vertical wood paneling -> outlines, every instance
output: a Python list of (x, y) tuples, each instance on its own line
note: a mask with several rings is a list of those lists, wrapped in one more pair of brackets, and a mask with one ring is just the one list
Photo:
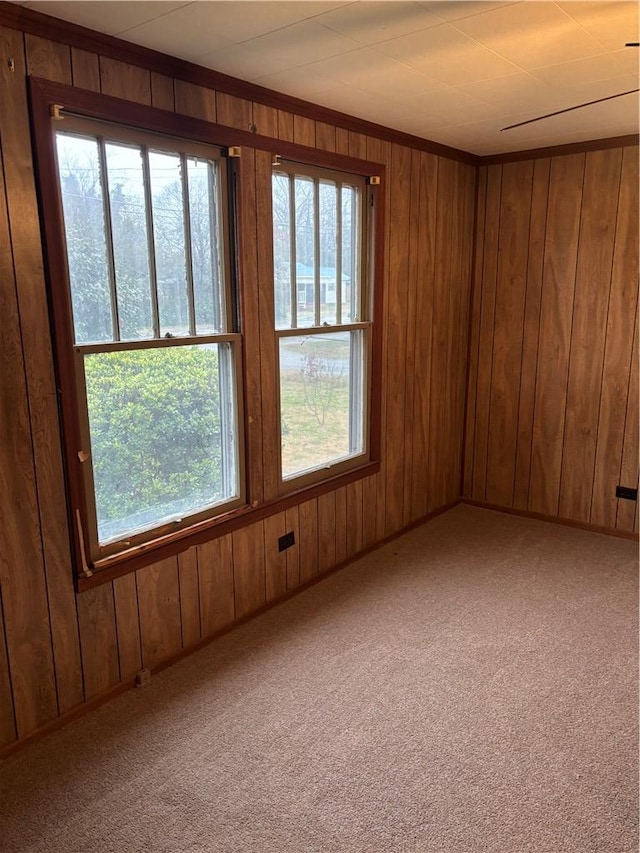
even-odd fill
[(136, 574), (143, 666), (152, 668), (163, 661), (176, 655), (182, 646), (180, 594), (177, 557), (172, 557), (138, 570)]
[(249, 130), (253, 124), (253, 107), (252, 102), (220, 92), (216, 92), (216, 106), (217, 122), (222, 125), (244, 130)]
[(145, 69), (100, 55), (99, 61), (100, 65), (101, 88), (102, 93), (144, 104), (151, 104), (151, 73)]
[(202, 634), (201, 629), (197, 549), (193, 547), (178, 555), (178, 569), (182, 643), (183, 648), (197, 643)]
[(353, 131), (349, 131), (348, 138), (349, 156), (361, 159), (366, 159), (367, 145), (367, 136)]
[(529, 509), (545, 514), (556, 515), (558, 511), (570, 345), (585, 154), (578, 154), (555, 158), (551, 165), (547, 227), (543, 273), (543, 282), (531, 464), (531, 483), (529, 497)]
[(377, 493), (377, 476), (371, 476), (362, 480), (362, 493), (363, 511), (362, 534), (362, 547), (367, 548), (374, 544), (376, 540), (376, 515)]
[(265, 574), (265, 555), (263, 521), (259, 522), (232, 533), (233, 543), (233, 564), (236, 619), (244, 616), (258, 609), (265, 603), (266, 597)]
[(173, 79), (165, 75), (155, 72), (151, 72), (151, 93), (152, 105), (157, 108), (173, 112), (175, 105), (174, 88)]
[(120, 674), (113, 589), (113, 584), (105, 584), (86, 591), (78, 597), (78, 620), (80, 633), (85, 692), (85, 698), (89, 699), (102, 693), (119, 682), (121, 678)]
[(206, 637), (231, 623), (235, 616), (232, 536), (229, 534), (201, 545), (197, 547), (198, 557), (199, 593), (202, 636)]
[[(438, 158), (438, 186), (448, 188), (448, 193), (438, 192), (436, 219), (436, 244), (431, 361), (431, 396), (429, 438), (429, 511), (439, 508), (458, 496), (460, 475), (456, 462), (460, 451), (456, 436), (456, 413), (459, 407), (456, 364), (463, 357), (456, 340), (457, 325), (465, 320), (457, 316), (459, 302), (468, 285), (460, 280), (461, 270), (457, 257), (461, 250), (456, 239), (459, 227), (458, 219), (462, 208), (463, 189), (454, 163)], [(459, 380), (464, 383), (464, 372)]]
[(516, 462), (514, 482), (514, 507), (526, 510), (528, 503), (535, 390), (537, 367), (539, 328), (549, 184), (550, 159), (535, 160), (534, 169), (527, 259), (527, 282), (521, 366)]
[[(20, 325), (16, 295), (2, 169), (0, 165), (0, 278), (0, 363), (4, 366), (0, 372), (0, 531), (2, 542), (0, 550), (0, 587), (4, 601), (4, 629), (14, 675), (13, 690), (18, 720), (18, 734), (23, 735), (57, 714), (49, 622), (35, 489), (35, 482), (20, 335)], [(38, 701), (38, 685), (41, 679), (48, 687), (43, 708)]]
[(294, 142), (298, 144), (315, 147), (315, 121), (310, 118), (294, 115)]
[(25, 39), (27, 62), (27, 73), (32, 76), (43, 78), (66, 84), (71, 84), (71, 55), (70, 48), (62, 43), (56, 42), (30, 34), (26, 34)]
[(266, 583), (266, 600), (271, 601), (284, 595), (287, 589), (287, 551), (279, 551), (278, 539), (286, 533), (286, 515), (284, 511), (264, 519), (264, 540)]
[(526, 265), (521, 261), (526, 257), (530, 224), (533, 171), (533, 162), (506, 164), (503, 169), (495, 310), (495, 319), (493, 333), (492, 372), (489, 406), (489, 429), (487, 455), (486, 501), (511, 507), (513, 497), (517, 440), (517, 426), (526, 285)]
[(4, 630), (4, 615), (1, 594), (0, 597), (0, 749), (16, 740), (17, 736), (9, 667)]
[(636, 148), (626, 148), (623, 153), (622, 169), (606, 330), (606, 336), (595, 460), (595, 466), (590, 519), (593, 524), (615, 528), (618, 505), (614, 489), (620, 482), (620, 472), (628, 396), (634, 385), (628, 381), (632, 365), (632, 353), (638, 290), (637, 272), (638, 268), (638, 160)]
[[(609, 298), (621, 169), (622, 153), (619, 148), (588, 153), (586, 157), (579, 245), (574, 300), (560, 490), (559, 516), (580, 520), (590, 517), (598, 423), (598, 405), (601, 394), (606, 328), (606, 317)], [(602, 186), (611, 187), (611, 192), (603, 193)]]
[(395, 378), (387, 387), (386, 436), (386, 491), (386, 536), (400, 529), (403, 523), (404, 475), (404, 429), (405, 381), (404, 360), (406, 356), (405, 345), (407, 329), (407, 305), (409, 285), (409, 243), (410, 209), (411, 150), (395, 144), (392, 148), (392, 170), (388, 189), (390, 196), (389, 273), (388, 287), (386, 295), (388, 318), (387, 375)]
[(113, 589), (120, 674), (121, 679), (129, 678), (142, 669), (142, 653), (139, 622), (137, 587), (135, 574), (129, 574), (113, 581)]
[[(4, 178), (8, 219), (13, 268), (5, 280), (11, 289), (15, 283), (20, 319), (21, 344), (26, 376), (26, 394), (17, 404), (16, 417), (21, 410), (30, 426), (32, 447), (22, 442), (13, 459), (7, 463), (19, 479), (24, 477), (26, 482), (16, 497), (16, 507), (26, 503), (34, 513), (31, 523), (41, 531), (34, 535), (34, 553), (20, 545), (23, 556), (13, 564), (28, 566), (30, 570), (17, 573), (29, 578), (24, 580), (16, 578), (17, 585), (33, 583), (35, 615), (39, 623), (21, 653), (42, 646), (33, 665), (39, 673), (21, 673), (15, 677), (43, 680), (38, 689), (40, 710), (30, 709), (28, 719), (47, 719), (58, 711), (71, 708), (83, 699), (78, 630), (71, 573), (63, 483), (63, 475), (56, 393), (50, 342), (49, 324), (30, 142), (30, 134), (25, 92), (25, 70), (22, 38), (18, 32), (0, 29), (0, 54), (14, 57), (15, 71), (11, 71), (7, 63), (0, 64), (0, 103), (11, 120), (2, 126), (0, 140), (4, 165)], [(48, 703), (43, 700), (54, 676), (50, 668), (51, 641), (55, 660), (56, 690)], [(14, 585), (5, 590), (6, 618), (11, 621), (31, 598), (26, 597), (14, 614), (8, 598)], [(19, 730), (22, 731), (20, 703), (16, 700)], [(47, 590), (45, 600), (41, 602), (39, 589)], [(12, 638), (8, 632), (10, 661), (12, 654)], [(46, 579), (42, 576), (43, 556)], [(38, 612), (42, 606), (49, 614)], [(28, 399), (28, 411), (22, 409)], [(30, 428), (25, 424), (25, 437)]]
[(78, 87), (100, 92), (100, 76), (99, 59), (98, 55), (93, 53), (76, 48), (71, 48), (72, 78), (73, 85)]
[(176, 79), (174, 85), (175, 109), (177, 113), (212, 122), (216, 122), (216, 95), (215, 91), (201, 86)]
[(261, 135), (276, 138), (278, 137), (278, 110), (274, 108), (255, 102), (253, 104), (253, 121), (256, 128), (256, 132)]
[(316, 147), (321, 150), (332, 151), (332, 152), (336, 150), (336, 128), (332, 125), (321, 122), (316, 122)]
[(317, 505), (318, 521), (318, 547), (319, 571), (323, 573), (336, 564), (336, 509), (335, 492), (329, 492), (318, 497)]
[(493, 347), (493, 336), (498, 258), (498, 243), (502, 181), (502, 165), (488, 166), (485, 202), (483, 254), (482, 261), (482, 285), (480, 319), (480, 338), (476, 387), (476, 405), (474, 435), (474, 456), (472, 497), (477, 500), (484, 500), (486, 487), (486, 469), (489, 427), (489, 408)]
[[(490, 215), (489, 193), (485, 207), (486, 223), (475, 249), (484, 255), (480, 293), (479, 359), (473, 359), (473, 323), (467, 430), (467, 467), (473, 446), (473, 497), (508, 507), (532, 510), (614, 529), (622, 506), (624, 530), (633, 529), (636, 504), (615, 499), (615, 487), (620, 481), (624, 446), (631, 448), (626, 475), (633, 486), (637, 478), (637, 404), (631, 401), (638, 381), (630, 381), (635, 314), (638, 297), (638, 172), (637, 147), (612, 149), (500, 166), (504, 176), (499, 201)], [(492, 290), (495, 266), (487, 261), (488, 250), (498, 256), (496, 300)], [(514, 441), (514, 407), (518, 406), (514, 469), (512, 465)], [(477, 391), (475, 426), (471, 414), (473, 388)], [(482, 405), (488, 399), (491, 404), (488, 423)], [(533, 166), (531, 193), (524, 191)], [(626, 442), (624, 437), (628, 410), (631, 414)], [(494, 235), (495, 223), (500, 224), (498, 244)], [(525, 287), (523, 315), (521, 309), (523, 282)], [(469, 473), (464, 492), (469, 495)]]
[(451, 327), (454, 332), (454, 349), (453, 372), (454, 400), (452, 434), (453, 453), (448, 481), (447, 504), (457, 500), (461, 494), (464, 457), (464, 437), (469, 346), (469, 330), (471, 306), (471, 289), (473, 265), (473, 246), (470, 237), (473, 233), (475, 215), (476, 174), (474, 169), (463, 163), (456, 163), (457, 179), (459, 185), (458, 202), (454, 224), (453, 245), (458, 247), (458, 251), (454, 252), (455, 264), (455, 278), (451, 292), (454, 299)]
[(349, 131), (343, 128), (338, 127), (336, 130), (336, 152), (341, 154), (348, 155), (349, 153)]
[(299, 521), (300, 543), (299, 550), (300, 580), (301, 584), (318, 574), (319, 559), (318, 554), (318, 532), (317, 499), (313, 499), (299, 504)]
[[(620, 484), (638, 488), (638, 446), (639, 424), (639, 388), (638, 315), (636, 319), (629, 383), (629, 390), (625, 423), (625, 430), (620, 475)], [(634, 530), (637, 514), (637, 503), (622, 499), (617, 499), (618, 507), (616, 525), (617, 529), (630, 531)]]
[(280, 140), (287, 141), (294, 141), (294, 115), (286, 111), (278, 110), (278, 130), (277, 135)]
[(350, 558), (362, 550), (363, 544), (363, 497), (362, 480), (358, 480), (347, 485), (346, 490), (347, 518), (347, 558)]
[(416, 419), (414, 415), (414, 404), (415, 386), (412, 380), (416, 373), (416, 339), (423, 331), (417, 329), (417, 301), (418, 275), (420, 248), (419, 217), (420, 212), (421, 164), (420, 152), (414, 150), (411, 155), (409, 242), (408, 288), (406, 309), (407, 317), (404, 367), (407, 378), (405, 392), (404, 415), (404, 453), (403, 514), (404, 527), (411, 521), (413, 473), (415, 464), (414, 449), (414, 435), (416, 431)]
[(297, 506), (286, 510), (285, 516), (286, 524), (286, 532), (293, 532), (295, 543), (294, 547), (289, 548), (286, 552), (287, 564), (287, 589), (291, 590), (300, 584), (300, 530), (299, 511)]
[(473, 482), (477, 389), (478, 365), (480, 338), (480, 323), (482, 304), (483, 261), (487, 183), (487, 166), (481, 166), (477, 171), (476, 197), (475, 201), (476, 215), (474, 238), (474, 254), (472, 276), (472, 288), (471, 319), (469, 333), (469, 363), (467, 387), (467, 404), (465, 428), (465, 456), (464, 463), (463, 496), (469, 498), (473, 496)]
[(343, 486), (336, 490), (335, 495), (335, 500), (336, 530), (335, 535), (336, 563), (340, 563), (347, 559), (347, 487)]
[(431, 401), (431, 359), (433, 324), (433, 301), (435, 266), (437, 176), (437, 160), (435, 156), (422, 153), (420, 157), (418, 228), (417, 243), (419, 254), (417, 277), (415, 312), (415, 353), (413, 373), (413, 434), (411, 468), (411, 499), (409, 520), (413, 521), (427, 514), (429, 491), (429, 421)]

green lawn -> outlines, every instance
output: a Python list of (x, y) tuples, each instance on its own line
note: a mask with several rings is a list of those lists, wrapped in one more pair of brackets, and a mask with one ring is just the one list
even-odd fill
[(300, 370), (288, 370), (281, 375), (281, 394), (282, 452), (283, 472), (285, 476), (329, 461), (347, 455), (349, 451), (349, 375), (328, 377), (323, 380), (305, 379)]

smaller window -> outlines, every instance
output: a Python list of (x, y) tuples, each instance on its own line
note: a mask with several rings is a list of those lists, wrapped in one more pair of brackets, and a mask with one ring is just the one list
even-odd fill
[(275, 328), (279, 374), (279, 399), (282, 483), (300, 485), (303, 479), (312, 481), (368, 461), (369, 455), (369, 384), (372, 338), (372, 301), (369, 283), (369, 191), (364, 177), (294, 164), (276, 165), (272, 176)]

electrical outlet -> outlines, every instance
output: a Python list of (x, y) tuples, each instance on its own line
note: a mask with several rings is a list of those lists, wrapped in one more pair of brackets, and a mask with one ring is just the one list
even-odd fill
[(624, 499), (633, 501), (637, 501), (638, 493), (638, 489), (636, 488), (626, 487), (618, 485), (616, 488), (616, 497)]
[(283, 535), (278, 538), (278, 545), (279, 553), (295, 545), (295, 538), (294, 531), (290, 531)]
[(151, 672), (149, 668), (144, 668), (136, 674), (136, 687), (145, 687), (149, 685), (151, 680)]

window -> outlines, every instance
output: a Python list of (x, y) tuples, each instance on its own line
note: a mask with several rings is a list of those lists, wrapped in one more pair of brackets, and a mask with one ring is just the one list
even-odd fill
[(372, 296), (369, 284), (370, 221), (368, 215), (371, 190), (364, 177), (291, 163), (277, 162), (272, 173), (275, 332), (277, 340), (281, 457), (281, 482), (297, 486), (364, 463), (369, 459), (369, 382), (372, 341)]
[(240, 418), (239, 374), (241, 355), (233, 305), (228, 244), (226, 163), (216, 148), (65, 115), (55, 128), (57, 178), (62, 208), (68, 277), (68, 302), (76, 394), (78, 458), (81, 462), (85, 506), (77, 508), (87, 560), (94, 561), (244, 504)]
[[(70, 542), (78, 590), (84, 590), (238, 529), (379, 470), (383, 219), (378, 186), (385, 178), (382, 165), (326, 152), (313, 152), (314, 165), (297, 161), (309, 155), (308, 148), (273, 140), (291, 160), (270, 167), (269, 141), (255, 134), (53, 82), (29, 78), (30, 104), (62, 432)], [(270, 245), (274, 251), (274, 277), (261, 278)], [(272, 190), (272, 210), (262, 204)]]

